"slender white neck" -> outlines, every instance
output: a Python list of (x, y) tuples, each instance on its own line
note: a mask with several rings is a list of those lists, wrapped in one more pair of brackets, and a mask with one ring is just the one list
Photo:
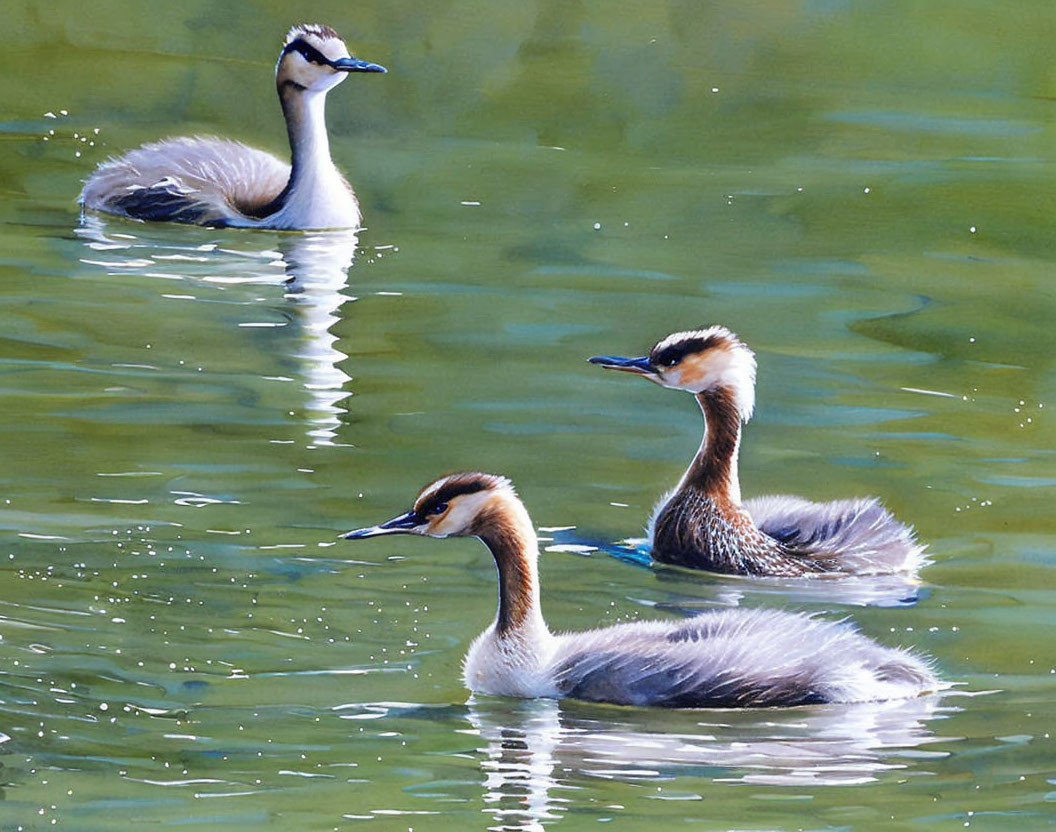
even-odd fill
[(326, 90), (308, 90), (286, 83), (278, 88), (286, 121), (291, 151), (291, 172), (289, 182), (276, 201), (274, 213), (266, 220), (269, 226), (282, 228), (319, 229), (358, 227), (361, 220), (357, 199), (331, 160), (329, 142), (325, 119)]
[(292, 167), (290, 189), (294, 190), (307, 181), (332, 173), (337, 174), (331, 158), (328, 135), (325, 118), (326, 91), (292, 90), (283, 95), (282, 102), (291, 147)]

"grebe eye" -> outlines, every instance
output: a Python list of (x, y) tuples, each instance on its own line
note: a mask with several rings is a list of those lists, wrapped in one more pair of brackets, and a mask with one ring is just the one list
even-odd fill
[(447, 510), (448, 506), (447, 502), (436, 503), (431, 509), (430, 512), (432, 514), (441, 514)]

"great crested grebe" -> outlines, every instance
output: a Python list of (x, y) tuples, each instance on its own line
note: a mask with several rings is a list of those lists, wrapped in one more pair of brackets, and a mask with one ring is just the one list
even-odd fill
[(386, 72), (383, 66), (351, 57), (345, 44), (331, 27), (309, 23), (289, 29), (276, 68), (276, 84), (286, 122), (291, 150), (292, 166), (270, 154), (231, 140), (199, 136), (178, 138), (147, 144), (104, 163), (87, 179), (79, 201), (86, 208), (143, 220), (170, 221), (208, 226), (295, 229), (353, 228), (361, 223), (360, 209), (353, 191), (331, 160), (325, 118), (325, 94), (352, 72)]
[(720, 325), (704, 329), (674, 333), (659, 341), (645, 357), (594, 356), (588, 360), (603, 367), (638, 374), (662, 386), (693, 392), (705, 416), (705, 433), (701, 446), (677, 487), (660, 501), (647, 528), (655, 561), (724, 573), (748, 575), (797, 576), (825, 573), (876, 574), (915, 570), (921, 566), (923, 547), (916, 542), (911, 528), (897, 521), (874, 497), (817, 503), (793, 496), (766, 496), (742, 502), (737, 467), (742, 423), (750, 420), (755, 402), (755, 355), (736, 335)]
[(939, 683), (925, 661), (901, 649), (881, 646), (847, 624), (784, 611), (735, 609), (705, 613), (688, 620), (635, 622), (577, 633), (551, 634), (540, 609), (536, 535), (531, 520), (507, 478), (483, 473), (460, 473), (441, 478), (422, 489), (410, 511), (380, 525), (346, 533), (346, 540), (394, 534), (479, 537), (491, 551), (498, 569), (499, 599), (495, 621), (473, 643), (464, 660), (464, 684), (474, 692), (529, 698), (571, 698), (620, 704), (678, 707), (755, 707), (884, 700), (910, 697), (938, 689)]

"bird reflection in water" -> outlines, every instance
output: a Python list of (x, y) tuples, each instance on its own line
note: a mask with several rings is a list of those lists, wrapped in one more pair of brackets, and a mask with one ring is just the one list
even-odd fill
[[(176, 294), (169, 283), (167, 298), (188, 301), (217, 301), (217, 295), (200, 291), (205, 287), (226, 292), (231, 304), (274, 306), (275, 295), (261, 296), (254, 287), (267, 285), (284, 288), (286, 303), (279, 311), (284, 321), (247, 320), (239, 324), (241, 342), (234, 347), (237, 351), (250, 347), (249, 330), (267, 329), (276, 336), (267, 341), (267, 355), (290, 356), (299, 367), (298, 379), (306, 394), (303, 407), (308, 425), (307, 435), (310, 445), (335, 445), (344, 409), (342, 403), (351, 393), (345, 388), (350, 378), (340, 367), (347, 356), (336, 347), (337, 337), (331, 332), (343, 303), (357, 299), (344, 293), (358, 243), (356, 230), (345, 230), (287, 234), (253, 233), (225, 234), (219, 239), (216, 232), (148, 226), (152, 235), (138, 234), (138, 227), (130, 223), (109, 223), (102, 217), (87, 214), (75, 232), (91, 251), (80, 262), (116, 274), (129, 274), (184, 283)], [(269, 366), (264, 376), (286, 379), (288, 369)]]
[(346, 230), (282, 236), (280, 247), (287, 277), (287, 296), (294, 304), (302, 335), (301, 346), (296, 355), (302, 362), (304, 387), (308, 394), (308, 419), (311, 424), (308, 434), (314, 445), (334, 445), (344, 409), (341, 404), (351, 393), (344, 388), (351, 379), (340, 367), (347, 356), (336, 348), (337, 337), (329, 330), (339, 319), (338, 313), (344, 301), (356, 299), (342, 294), (357, 249), (356, 231)]
[(557, 700), (506, 700), (472, 696), (469, 703), (469, 720), (488, 744), (480, 750), (488, 757), (481, 765), (485, 773), (484, 792), (485, 811), (493, 816), (498, 825), (489, 828), (504, 830), (542, 830), (542, 821), (559, 819), (561, 798), (550, 793), (561, 787), (554, 775), (555, 751), (561, 739), (560, 706)]
[(942, 694), (911, 699), (753, 711), (739, 710), (659, 711), (655, 709), (618, 709), (566, 700), (517, 700), (473, 695), (468, 702), (468, 719), (482, 741), (485, 812), (493, 815), (496, 830), (542, 830), (545, 822), (560, 817), (566, 803), (561, 790), (582, 788), (585, 777), (635, 782), (697, 778), (682, 785), (704, 789), (712, 782), (802, 787), (858, 785), (878, 780), (884, 772), (911, 768), (922, 774), (928, 760), (946, 758), (947, 752), (921, 750), (923, 746), (952, 739), (935, 735), (928, 723), (959, 709), (942, 703)]

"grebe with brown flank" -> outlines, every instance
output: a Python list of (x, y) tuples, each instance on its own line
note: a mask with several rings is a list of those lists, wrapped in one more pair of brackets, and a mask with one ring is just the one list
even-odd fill
[(287, 164), (272, 155), (232, 140), (201, 136), (177, 138), (150, 143), (101, 164), (86, 181), (79, 200), (84, 208), (142, 220), (167, 221), (209, 226), (287, 229), (355, 228), (361, 224), (361, 212), (354, 192), (331, 159), (325, 117), (326, 93), (353, 72), (385, 73), (385, 67), (352, 57), (342, 39), (328, 25), (304, 24), (289, 29), (276, 68), (276, 84), (287, 126), (293, 164)]
[(846, 624), (792, 612), (738, 608), (701, 614), (688, 620), (634, 622), (581, 632), (552, 634), (543, 618), (539, 599), (538, 546), (534, 526), (508, 478), (482, 473), (459, 473), (441, 478), (423, 488), (409, 511), (382, 524), (349, 532), (341, 537), (355, 539), (397, 534), (478, 537), (489, 548), (498, 569), (499, 600), (495, 621), (472, 643), (463, 664), (464, 684), (474, 692), (528, 698), (570, 698), (618, 704), (675, 707), (758, 707), (885, 700), (912, 697), (941, 687), (926, 661), (902, 649), (882, 646)]
[(653, 558), (660, 562), (719, 572), (746, 575), (799, 576), (829, 573), (877, 574), (914, 571), (922, 565), (923, 546), (916, 542), (912, 529), (896, 520), (875, 497), (817, 503), (793, 496), (767, 496), (741, 502), (738, 462), (742, 423), (748, 422), (754, 409), (756, 360), (752, 351), (734, 334), (720, 325), (704, 329), (674, 333), (659, 341), (645, 357), (594, 356), (588, 360), (605, 368), (634, 373), (660, 385), (693, 393), (703, 412), (706, 430), (700, 448), (676, 488), (660, 500), (647, 526)]

